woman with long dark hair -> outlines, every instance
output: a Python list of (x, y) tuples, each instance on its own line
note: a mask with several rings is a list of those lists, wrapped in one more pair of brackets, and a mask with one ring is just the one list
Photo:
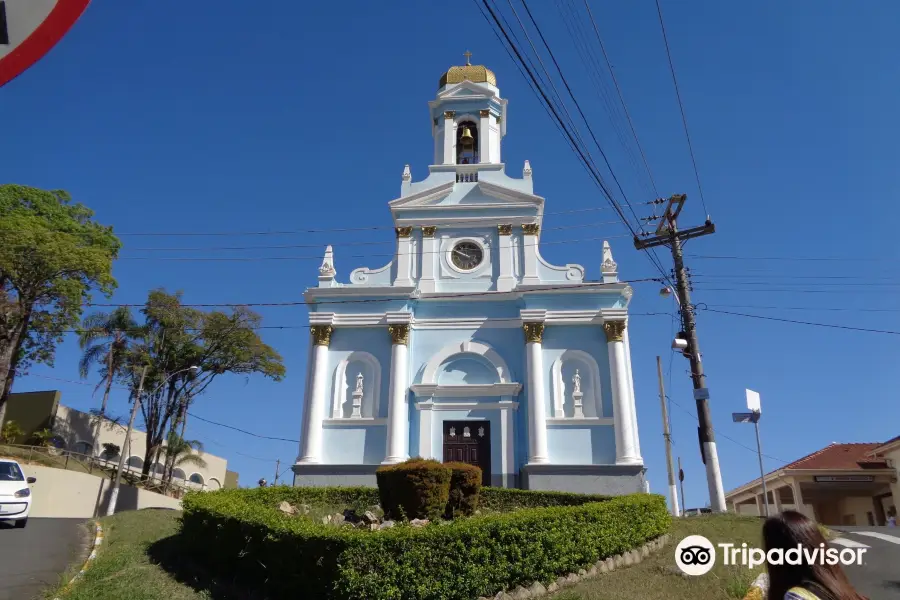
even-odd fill
[[(793, 565), (784, 563), (779, 565), (767, 564), (769, 579), (768, 600), (866, 600), (866, 598), (854, 590), (840, 564), (830, 565), (823, 560), (816, 560), (811, 564), (802, 559), (801, 564)], [(789, 510), (767, 519), (763, 527), (763, 536), (766, 553), (774, 549), (788, 550), (800, 547), (823, 552), (829, 545), (815, 522), (798, 512)]]

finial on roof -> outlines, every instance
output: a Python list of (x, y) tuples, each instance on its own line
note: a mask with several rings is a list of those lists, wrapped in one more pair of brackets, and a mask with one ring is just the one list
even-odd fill
[(326, 248), (324, 258), (319, 270), (319, 278), (320, 282), (333, 281), (336, 274), (336, 270), (334, 266), (334, 255), (332, 246), (328, 245)]
[(603, 241), (602, 254), (601, 271), (604, 283), (610, 283), (618, 281), (617, 263), (614, 261), (610, 245), (608, 241)]
[(471, 66), (470, 57), (471, 59), (472, 54), (471, 52), (467, 50), (464, 54), (464, 55), (466, 59), (466, 66)]
[(523, 172), (523, 178), (529, 179), (532, 177), (533, 171), (529, 160), (526, 159), (524, 163)]
[(411, 172), (410, 165), (406, 164), (404, 168), (402, 175), (402, 181), (410, 181), (411, 179)]

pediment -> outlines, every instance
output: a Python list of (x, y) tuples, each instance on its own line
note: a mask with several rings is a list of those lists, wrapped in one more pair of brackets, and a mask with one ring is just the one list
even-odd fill
[(447, 183), (407, 196), (389, 202), (389, 207), (393, 210), (435, 208), (455, 206), (512, 207), (521, 207), (540, 208), (545, 201), (542, 197), (484, 181), (482, 181), (473, 186), (457, 186), (452, 182)]
[(464, 81), (450, 89), (444, 90), (438, 94), (437, 99), (438, 102), (449, 99), (460, 98), (492, 98), (495, 94), (489, 89), (470, 81)]

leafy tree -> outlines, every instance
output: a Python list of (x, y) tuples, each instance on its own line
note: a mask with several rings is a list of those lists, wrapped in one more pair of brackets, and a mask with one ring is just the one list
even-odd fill
[[(160, 458), (166, 438), (173, 433), (182, 437), (189, 406), (217, 378), (225, 373), (248, 375), (256, 373), (280, 382), (285, 373), (281, 356), (261, 339), (258, 332), (261, 322), (261, 316), (245, 307), (236, 307), (228, 311), (203, 311), (181, 304), (181, 293), (169, 294), (162, 290), (153, 290), (143, 308), (145, 337), (129, 351), (121, 377), (133, 390), (137, 389), (142, 367), (147, 366), (141, 408), (147, 439), (142, 478), (147, 479), (151, 468)], [(174, 457), (168, 456), (165, 473), (172, 473)], [(198, 372), (190, 371), (191, 366), (200, 367)]]
[(110, 393), (116, 374), (122, 370), (130, 347), (133, 342), (143, 337), (144, 331), (133, 317), (128, 307), (120, 307), (109, 313), (100, 312), (89, 315), (84, 321), (79, 332), (79, 343), (83, 353), (79, 363), (80, 378), (86, 379), (91, 368), (98, 364), (102, 365), (100, 371), (101, 379), (97, 387), (104, 386), (104, 392), (100, 409), (97, 413), (93, 437), (93, 447), (97, 448), (100, 431), (105, 415)]
[(103, 451), (104, 455), (111, 459), (120, 455), (121, 449), (119, 445), (110, 442), (102, 443)]
[(170, 481), (172, 477), (172, 471), (177, 467), (189, 464), (201, 468), (206, 468), (207, 464), (201, 455), (204, 448), (202, 442), (195, 440), (187, 440), (174, 432), (170, 432), (167, 438), (165, 446), (163, 451), (166, 459), (166, 464), (171, 464), (171, 467), (165, 475), (165, 479)]
[(7, 399), (15, 376), (22, 373), (33, 363), (44, 363), (52, 365), (56, 347), (65, 331), (78, 325), (84, 303), (90, 302), (92, 292), (98, 291), (109, 296), (117, 285), (110, 271), (121, 245), (111, 228), (92, 221), (93, 212), (81, 204), (72, 202), (69, 194), (61, 190), (48, 191), (20, 185), (0, 185), (0, 424), (4, 419)]
[(0, 429), (0, 442), (7, 444), (14, 444), (18, 438), (24, 435), (24, 432), (15, 420), (9, 420), (4, 423)]
[(34, 446), (50, 447), (54, 445), (53, 442), (54, 435), (51, 429), (45, 427), (44, 429), (38, 430), (32, 433), (30, 441)]

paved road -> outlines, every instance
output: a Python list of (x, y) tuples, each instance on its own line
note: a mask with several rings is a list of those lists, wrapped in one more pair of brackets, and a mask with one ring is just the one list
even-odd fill
[(831, 542), (838, 547), (855, 547), (863, 545), (868, 547), (864, 557), (864, 564), (860, 566), (852, 566), (844, 567), (856, 589), (873, 600), (900, 600), (900, 527), (830, 527), (840, 532), (841, 537)]
[(26, 529), (14, 529), (9, 521), (0, 521), (0, 600), (31, 600), (46, 587), (58, 584), (60, 576), (80, 555), (87, 540), (87, 533), (80, 519), (68, 519), (30, 518)]

